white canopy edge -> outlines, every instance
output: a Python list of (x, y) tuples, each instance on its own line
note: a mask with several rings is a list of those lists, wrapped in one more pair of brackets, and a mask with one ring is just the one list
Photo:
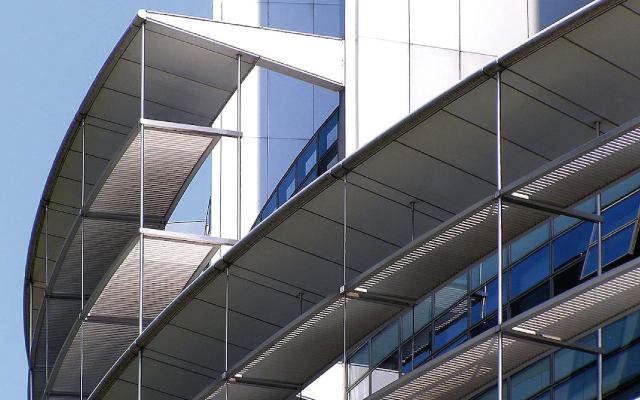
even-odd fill
[(283, 30), (226, 23), (209, 20), (140, 10), (137, 15), (143, 20), (207, 39), (216, 45), (219, 52), (233, 56), (237, 54), (248, 55), (257, 58), (256, 65), (334, 91), (340, 91), (344, 86), (344, 40), (330, 37)]

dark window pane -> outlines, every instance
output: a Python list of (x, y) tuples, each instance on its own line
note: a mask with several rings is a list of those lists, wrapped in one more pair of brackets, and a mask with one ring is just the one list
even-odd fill
[(581, 257), (573, 262), (564, 270), (553, 278), (554, 286), (554, 296), (564, 292), (576, 286), (581, 283), (583, 278), (581, 276), (583, 268), (584, 261)]
[(294, 192), (295, 188), (295, 169), (292, 168), (283, 179), (278, 188), (278, 206), (284, 204), (291, 196)]
[(523, 400), (548, 386), (550, 382), (550, 362), (549, 357), (545, 357), (545, 358), (526, 368), (514, 375), (511, 379), (511, 400)]
[(583, 223), (553, 241), (553, 266), (556, 268), (562, 265), (566, 262), (579, 256), (583, 253), (586, 253), (589, 243), (596, 238), (594, 228), (596, 224), (590, 223)]
[[(603, 267), (625, 255), (629, 254), (631, 249), (631, 242), (637, 224), (633, 224), (628, 227), (604, 240), (602, 244), (602, 263)], [(587, 255), (587, 260), (584, 266), (581, 276), (584, 277), (596, 271), (598, 265), (597, 246), (591, 246)]]
[(397, 319), (395, 322), (388, 326), (371, 339), (372, 350), (371, 351), (372, 365), (375, 365), (389, 355), (391, 351), (397, 348), (399, 344), (399, 322)]
[(549, 299), (550, 297), (550, 285), (548, 281), (542, 285), (519, 299), (511, 303), (511, 318)]
[(604, 223), (602, 224), (603, 236), (613, 231), (632, 220), (637, 218), (638, 214), (638, 208), (640, 204), (640, 192), (638, 192), (603, 212)]
[(482, 333), (495, 326), (497, 326), (497, 315), (494, 315), (496, 316), (486, 319), (478, 325), (470, 330), (470, 334), (472, 338), (473, 337), (477, 336)]
[(537, 283), (544, 278), (548, 276), (549, 272), (549, 247), (546, 246), (524, 259), (510, 270), (511, 298), (515, 297)]
[(411, 337), (413, 334), (413, 310), (409, 310), (409, 311), (405, 313), (402, 317), (402, 341), (404, 341)]
[(297, 185), (301, 185), (304, 179), (313, 169), (317, 162), (317, 155), (316, 142), (312, 141), (304, 151), (301, 155), (297, 162), (296, 169), (297, 167)]
[(460, 334), (467, 329), (468, 325), (467, 301), (466, 299), (455, 307), (438, 318), (435, 323), (435, 349), (440, 348), (455, 338)]
[(328, 170), (332, 166), (337, 162), (338, 157), (337, 146), (332, 146), (326, 154), (322, 156), (318, 164), (318, 175), (320, 175)]
[(320, 155), (324, 154), (331, 146), (331, 145), (337, 141), (337, 134), (338, 112), (332, 115), (326, 123), (321, 129), (318, 135), (319, 145), (319, 149)]
[(564, 383), (557, 386), (554, 390), (554, 398), (566, 400), (590, 400), (596, 398), (596, 384), (597, 382), (596, 369), (593, 367), (586, 371), (573, 377)]
[(416, 335), (414, 339), (414, 347), (415, 351), (414, 358), (414, 367), (416, 367), (426, 360), (430, 356), (432, 352), (432, 346), (431, 329), (427, 328)]
[(276, 205), (277, 199), (277, 195), (274, 195), (269, 201), (265, 207), (263, 212), (262, 215), (262, 219), (264, 219), (270, 215), (277, 207), (277, 203)]
[(411, 340), (401, 347), (400, 355), (401, 373), (404, 375), (412, 370), (413, 350), (413, 343)]

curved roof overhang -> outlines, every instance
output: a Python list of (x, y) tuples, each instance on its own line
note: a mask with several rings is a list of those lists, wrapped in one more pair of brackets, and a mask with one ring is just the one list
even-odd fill
[[(90, 216), (91, 209), (102, 208), (98, 194), (112, 174), (117, 163), (132, 143), (138, 124), (158, 123), (164, 127), (201, 134), (212, 124), (237, 89), (238, 75), (243, 80), (257, 64), (333, 90), (342, 89), (343, 41), (338, 39), (271, 29), (250, 27), (158, 13), (140, 11), (119, 41), (98, 74), (68, 129), (57, 154), (43, 192), (34, 223), (26, 262), (24, 306), (25, 339), (29, 348), (31, 324), (36, 340), (32, 348), (37, 350), (37, 336), (43, 328), (41, 308), (44, 299), (45, 285), (49, 281), (49, 294), (58, 296), (61, 326), (52, 325), (50, 355), (53, 361), (77, 317), (80, 304), (78, 285), (64, 279), (65, 263), (72, 263), (80, 222), (80, 211), (90, 218), (87, 229), (98, 240), (105, 229), (116, 239), (108, 248), (96, 249), (103, 273), (112, 263), (138, 228), (135, 209), (114, 207), (122, 212), (112, 221), (93, 231), (91, 221), (113, 220), (116, 212)], [(162, 228), (169, 218), (186, 187), (212, 147), (205, 145), (190, 165), (183, 165), (186, 175), (182, 176), (165, 207), (147, 219), (150, 228)], [(145, 25), (145, 121), (140, 116), (141, 72), (141, 26)], [(103, 275), (96, 272), (85, 288), (85, 298), (89, 297)], [(283, 54), (274, 43), (287, 43), (287, 54)], [(33, 351), (30, 362), (44, 358)], [(82, 191), (83, 171), (85, 178), (83, 206)], [(232, 135), (236, 133), (219, 131), (214, 134)], [(239, 75), (237, 55), (241, 56), (241, 67)], [(270, 42), (256, 39), (267, 36)]]
[[(430, 291), (443, 285), (496, 249), (487, 239), (495, 234), (493, 199), (496, 195), (495, 139), (496, 135), (496, 73), (501, 72), (502, 90), (503, 180), (511, 194), (552, 173), (570, 176), (577, 166), (571, 163), (624, 135), (636, 135), (640, 102), (640, 42), (634, 39), (640, 34), (640, 0), (596, 1), (554, 25), (472, 75), (404, 119), (312, 183), (254, 229), (168, 306), (118, 361), (92, 394), (92, 399), (123, 397), (134, 387), (131, 362), (143, 347), (147, 357), (158, 362), (162, 353), (161, 382), (144, 378), (146, 390), (172, 389), (175, 396), (205, 398), (215, 393), (222, 381), (222, 333), (213, 325), (223, 304), (224, 280), (218, 277), (229, 266), (232, 287), (230, 337), (232, 371), (246, 372), (270, 357), (296, 367), (300, 380), (280, 381), (279, 389), (264, 394), (267, 383), (278, 384), (278, 380), (260, 380), (263, 386), (255, 386), (262, 398), (284, 398), (307, 384), (337, 358), (342, 348), (340, 290), (343, 285), (343, 215), (347, 214), (346, 289), (362, 285), (381, 286), (383, 296), (403, 291), (406, 303), (415, 302)], [(612, 158), (615, 167), (584, 169), (581, 180), (561, 182), (575, 184), (567, 197), (551, 191), (540, 194), (542, 204), (567, 213), (575, 203), (603, 189), (638, 169), (638, 156)], [(349, 299), (355, 317), (348, 341), (354, 345), (404, 308)], [(433, 268), (433, 262), (443, 262), (443, 257), (406, 268), (392, 264), (406, 256), (409, 261), (463, 233), (484, 241), (471, 249), (469, 240), (444, 253), (453, 268)], [(509, 239), (514, 239), (549, 216), (533, 208), (508, 207), (519, 218), (506, 219)], [(304, 329), (338, 311), (335, 320), (317, 324), (320, 333), (290, 352), (286, 349)], [(318, 336), (330, 351), (317, 359), (301, 352), (318, 345)], [(194, 378), (184, 385), (171, 379), (188, 379), (171, 373), (179, 366), (183, 373), (191, 364)], [(606, 135), (596, 140), (595, 122)], [(264, 303), (279, 311), (275, 316), (263, 307)], [(305, 354), (304, 369), (294, 355)], [(168, 343), (181, 343), (180, 355)], [(200, 315), (209, 315), (211, 324), (201, 321)], [(299, 300), (306, 312), (300, 318)], [(247, 385), (232, 385), (245, 392)], [(217, 373), (219, 380), (207, 385)], [(202, 355), (202, 348), (214, 349)], [(284, 372), (273, 368), (266, 373)]]

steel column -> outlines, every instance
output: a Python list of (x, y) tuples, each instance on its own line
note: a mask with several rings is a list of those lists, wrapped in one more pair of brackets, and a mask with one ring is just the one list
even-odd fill
[(49, 374), (49, 314), (48, 310), (49, 306), (49, 206), (47, 203), (45, 210), (45, 289), (44, 293), (45, 313), (45, 381), (48, 386)]
[(29, 338), (29, 379), (28, 386), (29, 394), (29, 400), (33, 400), (33, 365), (32, 361), (33, 345), (33, 335), (34, 337), (33, 328), (33, 281), (32, 278), (29, 282)]
[[(498, 370), (498, 400), (503, 400), (503, 335), (502, 331), (503, 315), (503, 296), (502, 267), (503, 263), (502, 212), (502, 198), (500, 195), (497, 202), (497, 236), (498, 268), (497, 276), (498, 282), (498, 352), (497, 356)], [(501, 93), (501, 70), (496, 74), (496, 180), (497, 192), (502, 191), (502, 169), (501, 146), (502, 127), (501, 126), (501, 102), (502, 98)]]
[[(238, 137), (237, 142), (237, 240), (241, 238), (241, 162), (241, 137)], [(241, 91), (242, 69), (242, 55), (238, 53), (237, 58), (237, 131), (242, 133), (241, 126)]]
[[(144, 318), (143, 311), (144, 277), (144, 234), (142, 231), (144, 228), (144, 148), (145, 144), (144, 137), (144, 125), (140, 123), (140, 223), (139, 246), (139, 327), (139, 335), (141, 335), (144, 329), (143, 322)], [(145, 66), (146, 62), (145, 57), (145, 23), (143, 22), (140, 29), (141, 37), (141, 58), (140, 115), (141, 121), (145, 116), (144, 110), (145, 94)], [(142, 400), (142, 369), (143, 351), (141, 348), (138, 354), (138, 400)]]
[[(603, 355), (601, 352), (597, 357), (597, 399), (602, 400), (603, 396)], [(602, 222), (600, 221), (597, 226), (598, 235), (597, 252), (598, 262), (598, 266), (597, 274), (599, 277), (602, 273)], [(601, 194), (596, 195), (596, 212), (598, 216), (602, 216), (602, 209)], [(603, 344), (602, 339), (602, 328), (597, 329), (597, 347), (602, 348)], [(600, 128), (600, 123), (598, 120), (595, 125), (597, 138), (601, 135)]]
[(85, 258), (84, 250), (85, 234), (85, 173), (85, 120), (83, 117), (82, 122), (82, 178), (81, 201), (81, 307), (79, 317), (81, 319), (80, 332), (81, 339), (80, 344), (80, 399), (83, 400), (84, 388), (84, 324), (82, 320), (84, 311), (84, 280)]
[[(347, 343), (346, 339), (347, 329), (347, 291), (343, 289), (343, 388), (344, 400), (348, 400), (348, 375), (347, 352)], [(343, 185), (343, 288), (346, 288), (346, 268), (347, 258), (346, 260), (347, 248), (347, 177), (346, 174), (343, 178), (344, 187)]]
[[(229, 288), (230, 290), (229, 281), (230, 276), (229, 271), (229, 265), (225, 269), (226, 278), (225, 287), (225, 362), (225, 377), (228, 372), (228, 350), (229, 328)], [(229, 384), (227, 380), (225, 383), (225, 399), (228, 400), (229, 396), (228, 387)]]

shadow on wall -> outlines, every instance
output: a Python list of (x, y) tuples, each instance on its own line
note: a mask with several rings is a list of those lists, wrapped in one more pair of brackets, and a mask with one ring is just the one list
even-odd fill
[[(530, 13), (533, 17), (531, 21), (533, 29), (537, 32), (544, 29), (580, 8), (590, 3), (592, 0), (565, 0), (561, 1), (555, 0), (529, 0)], [(535, 17), (537, 14), (537, 21)]]

